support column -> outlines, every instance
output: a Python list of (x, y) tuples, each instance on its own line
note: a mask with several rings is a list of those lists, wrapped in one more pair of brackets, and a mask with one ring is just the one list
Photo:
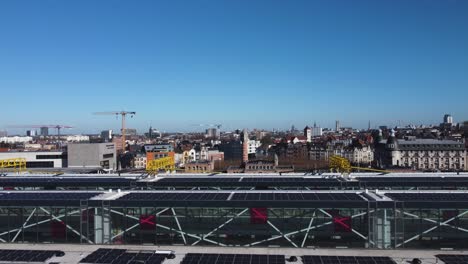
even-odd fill
[(107, 244), (111, 243), (111, 223), (110, 208), (109, 201), (103, 201), (102, 208), (95, 208), (94, 219), (94, 234), (95, 244)]
[(390, 219), (392, 210), (388, 209), (377, 209), (374, 214), (373, 228), (374, 232), (373, 236), (374, 238), (375, 247), (382, 249), (386, 249), (391, 248), (391, 233), (392, 227)]

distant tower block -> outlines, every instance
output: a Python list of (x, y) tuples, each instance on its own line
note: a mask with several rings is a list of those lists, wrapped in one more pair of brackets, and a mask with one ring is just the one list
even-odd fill
[(248, 141), (249, 141), (247, 129), (244, 129), (243, 132), (243, 143), (242, 141), (243, 147), (243, 161), (244, 163), (248, 162)]
[(452, 124), (453, 122), (453, 117), (449, 114), (445, 114), (443, 122), (446, 124)]
[(336, 120), (335, 127), (335, 131), (340, 131), (340, 121), (338, 120)]

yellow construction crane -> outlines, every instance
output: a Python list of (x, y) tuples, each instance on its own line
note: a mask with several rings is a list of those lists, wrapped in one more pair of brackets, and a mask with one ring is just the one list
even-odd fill
[(122, 122), (121, 132), (122, 138), (122, 144), (123, 152), (125, 152), (126, 142), (126, 116), (129, 115), (133, 118), (133, 116), (137, 113), (134, 111), (110, 111), (108, 112), (96, 112), (93, 114), (98, 115), (114, 115), (118, 118), (119, 114), (121, 116)]
[(334, 155), (329, 158), (329, 164), (330, 170), (345, 173), (350, 173), (352, 169), (356, 169), (361, 170), (376, 172), (389, 173), (389, 171), (370, 168), (365, 168), (361, 167), (351, 166), (350, 161), (343, 157)]
[(0, 168), (3, 169), (12, 169), (16, 172), (21, 172), (26, 170), (26, 159), (24, 158), (11, 158), (9, 159), (4, 159), (0, 160)]
[(165, 157), (148, 161), (146, 167), (146, 171), (150, 173), (156, 173), (160, 170), (171, 170), (171, 171), (175, 169), (175, 162), (174, 157), (168, 156), (166, 157)]

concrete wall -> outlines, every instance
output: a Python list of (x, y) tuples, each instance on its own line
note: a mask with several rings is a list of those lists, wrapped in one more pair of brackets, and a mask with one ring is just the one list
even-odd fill
[(81, 143), (76, 144), (68, 144), (68, 167), (73, 168), (100, 168), (102, 167), (112, 169), (117, 169), (116, 154), (116, 149), (114, 143)]

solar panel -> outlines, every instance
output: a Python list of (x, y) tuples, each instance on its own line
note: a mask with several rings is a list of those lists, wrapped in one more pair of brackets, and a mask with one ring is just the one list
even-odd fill
[(439, 202), (448, 201), (468, 201), (468, 193), (386, 193), (385, 195), (395, 200), (400, 201), (418, 201), (431, 202), (435, 201)]
[(158, 264), (163, 263), (168, 256), (168, 254), (160, 254), (155, 252), (149, 251), (128, 251), (125, 249), (114, 249), (100, 248), (81, 260), (80, 263), (99, 263), (106, 264), (110, 263), (115, 264), (132, 264), (136, 263), (145, 264)]
[(190, 177), (192, 178), (164, 178), (159, 180), (154, 184), (162, 183), (166, 184), (169, 183), (173, 184), (174, 183), (222, 183), (237, 182), (241, 179), (237, 177), (235, 178), (219, 178), (214, 177), (202, 178), (194, 178)]
[(397, 263), (388, 257), (374, 257), (352, 256), (301, 256), (303, 264), (360, 264), (395, 264)]
[(464, 264), (468, 263), (468, 255), (447, 254), (446, 254), (440, 254), (435, 256), (446, 264)]
[(261, 255), (239, 254), (207, 254), (191, 253), (187, 253), (181, 263), (182, 264), (237, 264), (285, 264), (285, 255)]
[(19, 262), (44, 262), (49, 259), (55, 256), (60, 257), (66, 254), (62, 251), (58, 251), (38, 250), (0, 250), (0, 261)]
[(137, 180), (125, 178), (109, 177), (44, 177), (12, 177), (10, 178), (0, 178), (0, 186), (42, 186), (46, 185), (65, 186), (69, 184), (79, 186), (95, 185), (114, 186), (119, 186), (130, 185), (131, 182), (135, 182)]
[(35, 192), (37, 193), (29, 192), (12, 192), (10, 193), (4, 192), (0, 194), (0, 200), (14, 200), (19, 201), (34, 200), (32, 201), (39, 200), (86, 200), (102, 193), (99, 192), (49, 192), (51, 193), (45, 192)]
[(354, 193), (235, 193), (231, 199), (237, 201), (362, 201), (363, 199), (358, 195)]
[(217, 193), (211, 192), (213, 193), (130, 193), (126, 195), (119, 198), (118, 200), (137, 201), (139, 200), (144, 201), (204, 201), (208, 200), (211, 201), (215, 200), (220, 201), (225, 201), (229, 197), (230, 193)]
[(360, 177), (356, 179), (361, 182), (384, 182), (407, 183), (419, 183), (430, 182), (434, 183), (457, 182), (468, 182), (468, 177)]

